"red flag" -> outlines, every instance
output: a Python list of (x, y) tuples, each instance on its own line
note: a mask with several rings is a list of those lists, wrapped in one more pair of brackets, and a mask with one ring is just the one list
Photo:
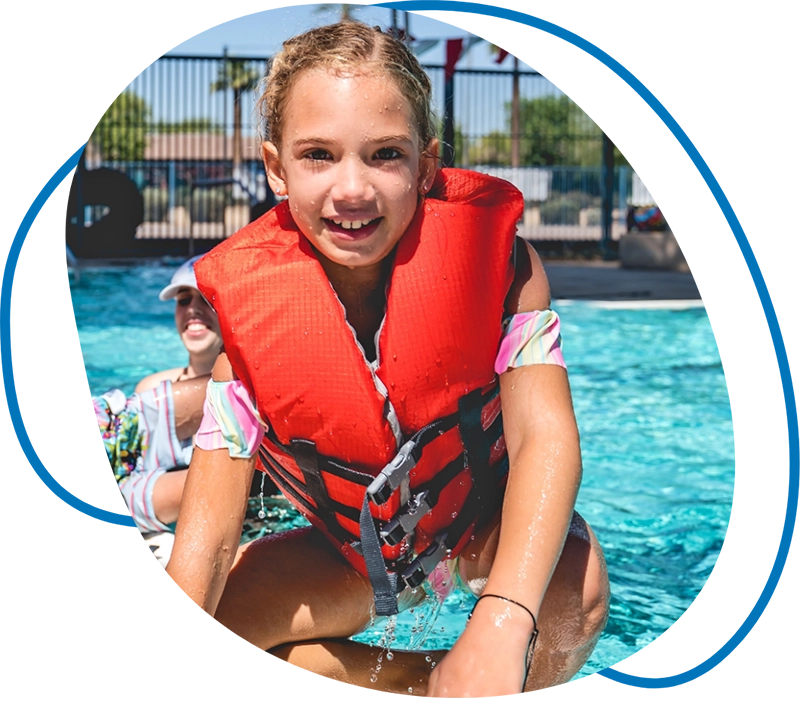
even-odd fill
[(446, 77), (452, 76), (454, 72), (456, 63), (457, 63), (461, 55), (463, 43), (463, 38), (458, 38), (456, 39), (448, 39), (446, 45), (446, 51), (445, 74)]
[(498, 54), (496, 60), (495, 60), (497, 64), (501, 64), (509, 54), (509, 52), (501, 48), (498, 48)]

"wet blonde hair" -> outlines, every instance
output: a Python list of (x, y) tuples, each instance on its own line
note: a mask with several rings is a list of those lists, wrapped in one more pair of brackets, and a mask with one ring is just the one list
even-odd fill
[(260, 116), (259, 127), (262, 140), (271, 141), (280, 150), (286, 107), (294, 81), (303, 71), (320, 68), (345, 73), (356, 71), (369, 70), (383, 73), (394, 80), (401, 94), (409, 104), (421, 145), (423, 149), (435, 135), (435, 127), (431, 107), (431, 81), (406, 45), (375, 27), (370, 27), (360, 22), (346, 21), (310, 30), (283, 42), (283, 49), (272, 58), (269, 71), (263, 82), (263, 92), (257, 103), (257, 110)]

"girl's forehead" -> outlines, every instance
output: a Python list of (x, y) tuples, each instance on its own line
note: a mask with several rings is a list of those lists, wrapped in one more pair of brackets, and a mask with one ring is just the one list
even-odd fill
[(344, 67), (342, 68), (314, 68), (302, 71), (292, 84), (288, 96), (287, 111), (306, 109), (310, 105), (324, 105), (328, 101), (343, 100), (372, 111), (376, 104), (378, 111), (405, 111), (410, 113), (410, 103), (403, 95), (395, 80), (385, 71)]

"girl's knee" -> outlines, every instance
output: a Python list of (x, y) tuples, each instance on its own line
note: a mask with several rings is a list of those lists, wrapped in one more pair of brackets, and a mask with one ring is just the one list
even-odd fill
[(599, 569), (595, 574), (587, 573), (583, 596), (584, 616), (584, 635), (588, 638), (593, 640), (599, 637), (607, 623), (609, 612), (609, 591), (607, 575), (604, 568), (601, 573)]

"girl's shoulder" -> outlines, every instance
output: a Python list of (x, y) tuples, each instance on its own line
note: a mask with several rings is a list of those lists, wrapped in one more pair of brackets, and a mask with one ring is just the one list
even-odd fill
[(162, 382), (167, 381), (174, 382), (181, 376), (185, 368), (183, 367), (177, 367), (158, 372), (145, 377), (138, 383), (135, 389), (135, 393), (141, 393), (153, 389)]
[(515, 260), (515, 276), (506, 298), (504, 309), (507, 316), (522, 313), (548, 309), (550, 305), (550, 293), (549, 282), (540, 258), (531, 245), (526, 241), (518, 237), (516, 241)]

